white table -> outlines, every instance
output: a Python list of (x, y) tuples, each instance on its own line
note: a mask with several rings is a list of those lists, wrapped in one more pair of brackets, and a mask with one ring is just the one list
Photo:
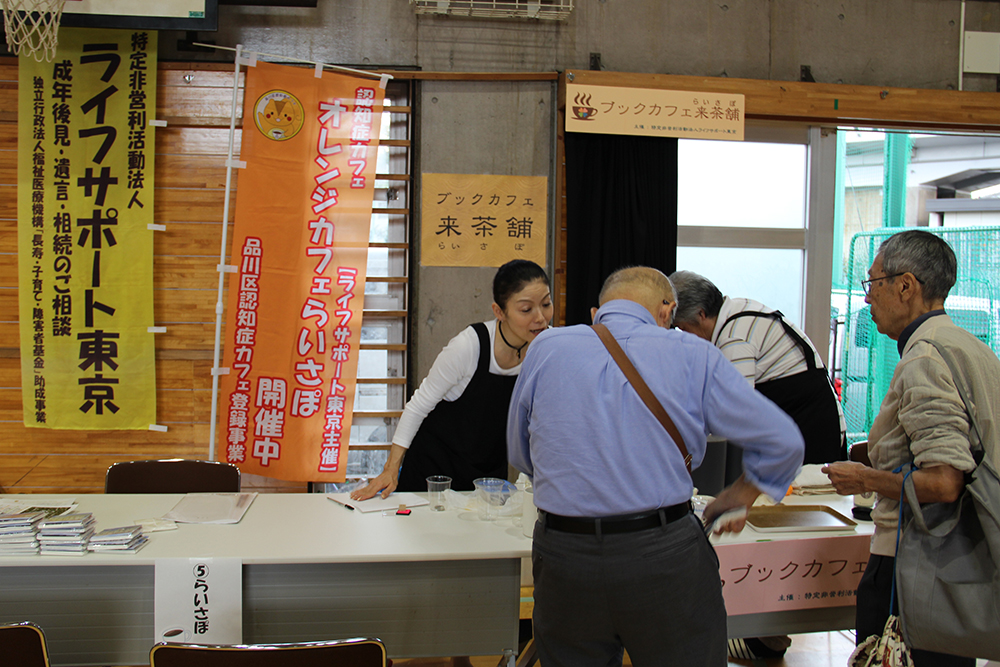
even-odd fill
[[(461, 655), (498, 655), (517, 648), (521, 558), (530, 555), (530, 540), (509, 522), (485, 523), (470, 512), (432, 512), (427, 506), (414, 508), (410, 517), (347, 510), (320, 494), (260, 494), (239, 525), (179, 525), (178, 530), (152, 533), (146, 547), (135, 554), (91, 554), (81, 557), (37, 556), (0, 558), (0, 621), (31, 620), (44, 627), (52, 665), (135, 665), (147, 663), (153, 640), (153, 589), (155, 560), (160, 558), (237, 557), (243, 560), (243, 631), (245, 643), (304, 641), (361, 636), (380, 637), (393, 657)], [(100, 528), (127, 525), (138, 519), (162, 516), (178, 502), (180, 495), (77, 495), (79, 510), (93, 512)], [(53, 496), (21, 496), (30, 501)]]
[[(146, 663), (153, 640), (153, 568), (157, 558), (235, 557), (243, 560), (244, 642), (253, 643), (304, 641), (371, 635), (384, 640), (391, 657), (466, 655), (498, 655), (517, 648), (522, 558), (530, 556), (530, 540), (509, 519), (487, 524), (468, 511), (431, 512), (427, 506), (414, 508), (410, 517), (352, 512), (318, 494), (261, 494), (238, 525), (180, 525), (177, 531), (151, 533), (151, 542), (136, 555), (90, 554), (83, 557), (30, 556), (0, 558), (0, 621), (33, 620), (45, 629), (52, 665), (136, 665)], [(729, 619), (729, 635), (735, 637), (833, 630), (854, 627), (854, 599), (840, 606), (732, 615)], [(177, 495), (79, 495), (79, 511), (93, 511), (101, 527), (123, 526), (139, 519), (163, 516), (181, 497)], [(851, 498), (823, 497), (790, 497), (786, 503), (831, 505), (850, 517)], [(752, 544), (762, 537), (746, 529), (742, 534), (714, 540), (722, 562), (728, 545)], [(809, 541), (824, 534), (787, 533), (767, 539)], [(871, 524), (859, 524), (858, 533), (871, 533)], [(30, 501), (53, 496), (19, 496)]]

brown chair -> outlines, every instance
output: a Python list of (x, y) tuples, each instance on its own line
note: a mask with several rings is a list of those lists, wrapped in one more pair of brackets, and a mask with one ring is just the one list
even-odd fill
[(849, 460), (862, 463), (871, 468), (872, 466), (869, 456), (869, 442), (866, 440), (856, 442), (850, 446), (848, 455)]
[(121, 462), (111, 465), (106, 474), (105, 493), (186, 493), (209, 492), (239, 492), (241, 485), (239, 468), (232, 464), (212, 461), (176, 459), (146, 460)]
[(49, 663), (44, 635), (41, 629), (30, 621), (14, 624), (0, 624), (0, 662), (4, 665), (15, 665), (19, 667), (48, 667)]
[(370, 638), (353, 638), (341, 640), (287, 644), (235, 645), (206, 645), (163, 643), (155, 644), (150, 653), (150, 667), (386, 667), (386, 649), (380, 639)]

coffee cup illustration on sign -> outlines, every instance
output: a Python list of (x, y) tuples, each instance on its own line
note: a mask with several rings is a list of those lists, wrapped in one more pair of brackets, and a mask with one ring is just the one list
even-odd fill
[(173, 627), (163, 632), (162, 637), (163, 641), (170, 642), (186, 642), (190, 640), (190, 633), (182, 627)]
[(587, 94), (579, 93), (574, 98), (574, 103), (572, 110), (577, 119), (584, 120), (593, 120), (597, 113), (597, 109), (590, 106), (591, 100), (591, 95)]

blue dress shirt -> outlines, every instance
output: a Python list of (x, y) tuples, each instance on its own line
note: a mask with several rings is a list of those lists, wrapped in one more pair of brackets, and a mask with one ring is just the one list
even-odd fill
[[(635, 513), (686, 502), (694, 489), (676, 445), (630, 385), (594, 331), (586, 325), (545, 330), (530, 345), (510, 402), (507, 433), (509, 463), (533, 478), (535, 505), (542, 510), (566, 516), (597, 517)], [(675, 423), (693, 459), (691, 467), (697, 468), (704, 458), (708, 432), (726, 438), (742, 448), (746, 478), (774, 499), (782, 499), (802, 464), (804, 447), (798, 427), (783, 411), (751, 387), (731, 363), (713, 345), (692, 334), (658, 327), (650, 312), (636, 302), (615, 299), (601, 306), (595, 321), (606, 325)]]

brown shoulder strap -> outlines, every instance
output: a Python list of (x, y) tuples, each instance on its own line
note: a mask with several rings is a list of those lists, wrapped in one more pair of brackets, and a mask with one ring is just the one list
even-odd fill
[(592, 327), (608, 350), (615, 361), (646, 406), (658, 420), (673, 440), (682, 454), (687, 470), (691, 474), (691, 462), (692, 458), (687, 449), (683, 438), (669, 415), (650, 389), (615, 339), (604, 324), (594, 324)]

